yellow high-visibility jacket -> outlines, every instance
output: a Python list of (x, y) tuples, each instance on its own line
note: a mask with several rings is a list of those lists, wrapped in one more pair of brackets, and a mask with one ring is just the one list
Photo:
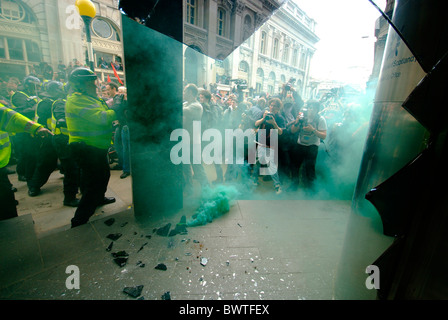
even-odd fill
[(69, 133), (69, 143), (78, 142), (83, 142), (91, 146), (102, 149), (108, 149), (111, 143), (111, 139), (113, 131), (112, 123), (116, 118), (115, 110), (110, 110), (104, 100), (76, 92), (69, 95), (67, 99), (65, 111), (66, 115), (67, 128)]
[(11, 146), (8, 132), (9, 133), (19, 133), (24, 132), (34, 134), (42, 125), (38, 124), (13, 110), (6, 107), (0, 104), (0, 168), (5, 167), (9, 162), (11, 154)]

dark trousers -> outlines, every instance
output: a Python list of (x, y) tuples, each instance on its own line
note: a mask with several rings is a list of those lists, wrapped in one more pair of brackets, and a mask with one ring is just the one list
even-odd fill
[(38, 145), (33, 141), (37, 138), (33, 138), (30, 134), (26, 133), (19, 133), (14, 136), (14, 144), (17, 160), (17, 164), (16, 171), (19, 176), (25, 176), (27, 180), (31, 179), (34, 173), (36, 165), (37, 153), (37, 149)]
[(3, 220), (19, 216), (17, 214), (16, 203), (14, 193), (11, 188), (11, 184), (7, 172), (6, 167), (2, 167), (4, 168), (0, 168), (0, 220)]
[(80, 181), (80, 171), (70, 151), (68, 142), (69, 138), (67, 135), (59, 134), (53, 136), (53, 144), (60, 162), (61, 166), (61, 170), (64, 174), (63, 187), (63, 192), (66, 200), (71, 200), (75, 199), (78, 192)]
[(81, 171), (81, 184), (83, 188), (83, 193), (74, 216), (71, 221), (71, 228), (87, 223), (89, 219), (94, 213), (97, 207), (103, 202), (110, 176), (110, 170), (107, 158), (107, 149), (100, 149), (89, 146), (83, 143), (71, 143), (70, 146), (71, 151), (74, 158)]
[(26, 181), (29, 189), (40, 189), (48, 180), (50, 176), (57, 166), (57, 155), (52, 142), (52, 138), (47, 138), (43, 139), (39, 138), (35, 138), (33, 142), (35, 145), (35, 149), (37, 152), (37, 156), (35, 162), (35, 166), (34, 171), (30, 178)]
[(303, 183), (304, 187), (309, 188), (313, 188), (313, 183), (316, 178), (315, 166), (318, 153), (318, 146), (314, 145), (306, 146), (300, 144), (296, 144), (290, 151), (292, 170), (292, 181), (293, 187), (298, 187), (300, 179), (300, 170), (302, 167), (302, 173)]

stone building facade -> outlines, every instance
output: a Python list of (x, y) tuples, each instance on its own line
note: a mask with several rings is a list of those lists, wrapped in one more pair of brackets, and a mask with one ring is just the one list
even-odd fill
[[(305, 98), (311, 92), (309, 70), (311, 60), (315, 51), (314, 45), (320, 40), (315, 33), (315, 21), (311, 18), (293, 2), (275, 1), (267, 1), (185, 0), (184, 7), (184, 21), (185, 65), (184, 76), (185, 82), (192, 82), (205, 87), (215, 83), (224, 91), (231, 87), (234, 79), (245, 80), (248, 86), (255, 94), (263, 91), (272, 94), (278, 93), (282, 85), (291, 78), (296, 78), (296, 87)], [(276, 12), (270, 16), (272, 11)]]
[[(86, 62), (86, 45), (84, 25), (74, 5), (74, 0), (0, 0), (0, 78), (5, 79), (13, 76), (21, 79), (31, 72), (33, 68), (43, 62), (47, 63), (57, 72), (60, 61), (67, 66), (77, 61), (83, 66)], [(118, 9), (118, 0), (98, 0), (92, 2), (96, 5), (97, 16), (92, 20), (91, 30), (96, 71), (104, 81), (108, 74), (113, 81), (114, 75), (110, 63), (115, 61), (120, 79), (124, 79), (123, 64), (123, 51), (121, 31), (121, 15)], [(101, 56), (108, 62), (107, 68), (99, 66)]]

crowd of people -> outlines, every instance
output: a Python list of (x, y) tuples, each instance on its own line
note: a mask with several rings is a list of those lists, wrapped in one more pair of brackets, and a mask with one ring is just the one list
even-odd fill
[[(235, 139), (233, 143), (233, 159), (225, 159), (220, 163), (214, 163), (216, 181), (206, 180), (203, 164), (186, 164), (184, 170), (184, 188), (187, 194), (191, 193), (192, 177), (196, 178), (202, 186), (225, 182), (237, 182), (249, 187), (256, 187), (263, 181), (271, 180), (276, 194), (301, 190), (311, 194), (317, 191), (316, 181), (319, 173), (317, 163), (319, 151), (325, 148), (327, 155), (331, 153), (331, 163), (324, 159), (331, 166), (343, 161), (343, 152), (351, 153), (345, 148), (353, 143), (355, 131), (368, 122), (354, 117), (354, 107), (340, 99), (341, 92), (334, 90), (321, 98), (304, 101), (294, 87), (294, 80), (284, 84), (279, 95), (270, 96), (265, 93), (253, 96), (236, 87), (232, 92), (222, 95), (217, 91), (210, 91), (192, 84), (186, 85), (184, 92), (184, 128), (192, 134), (192, 121), (201, 121), (201, 127), (203, 131), (209, 128), (214, 128), (223, 132), (227, 129), (241, 129), (246, 132), (249, 128), (252, 135), (245, 140), (244, 163), (236, 161)], [(255, 164), (249, 157), (249, 138), (256, 142), (256, 159)], [(278, 138), (276, 146), (271, 145), (272, 130), (274, 130)], [(261, 131), (266, 136), (261, 136)]]
[[(131, 174), (129, 155), (129, 130), (126, 122), (127, 98), (126, 88), (111, 82), (101, 84), (95, 73), (84, 67), (79, 67), (72, 70), (66, 82), (46, 79), (43, 75), (30, 74), (21, 81), (13, 77), (1, 82), (0, 103), (2, 114), (0, 147), (2, 162), (0, 177), (2, 204), (8, 204), (8, 210), (2, 210), (0, 220), (17, 216), (16, 203), (13, 193), (18, 190), (11, 184), (7, 174), (15, 173), (11, 165), (16, 164), (15, 171), (19, 181), (26, 181), (30, 198), (41, 195), (41, 189), (47, 182), (52, 172), (58, 168), (64, 176), (63, 182), (64, 206), (77, 207), (75, 216), (72, 220), (72, 227), (85, 223), (94, 212), (97, 206), (115, 202), (114, 198), (105, 197), (110, 171), (108, 155), (112, 147), (119, 158), (115, 169), (124, 170), (120, 177), (124, 179)], [(77, 198), (79, 191), (82, 195), (81, 199)], [(19, 122), (25, 126), (16, 126)], [(46, 134), (36, 134), (41, 131)]]
[[(217, 178), (216, 183), (227, 182), (239, 180), (256, 186), (259, 182), (261, 169), (267, 169), (267, 175), (272, 179), (275, 191), (278, 195), (283, 192), (283, 180), (287, 179), (293, 182), (289, 189), (297, 189), (299, 184), (299, 171), (303, 165), (303, 183), (308, 188), (312, 188), (316, 176), (315, 169), (317, 150), (321, 140), (326, 138), (327, 128), (325, 118), (318, 113), (322, 111), (320, 102), (315, 100), (304, 101), (289, 81), (278, 96), (270, 97), (263, 93), (256, 98), (244, 97), (244, 90), (236, 90), (223, 97), (218, 93), (214, 93), (191, 84), (185, 87), (184, 98), (188, 103), (184, 107), (184, 128), (189, 128), (192, 120), (201, 121), (203, 130), (208, 128), (252, 130), (256, 146), (256, 163), (251, 163), (248, 158), (248, 142), (246, 140), (244, 154), (245, 160), (244, 164), (238, 164), (235, 158), (227, 162), (225, 173), (221, 164), (215, 164)], [(204, 177), (202, 165), (195, 164), (192, 171), (202, 185), (207, 183)], [(278, 146), (274, 149), (271, 138), (272, 130), (276, 131), (278, 138)], [(188, 165), (185, 171), (187, 178), (184, 184), (189, 185), (191, 171)], [(261, 129), (265, 129), (265, 136), (261, 138)], [(191, 116), (193, 107), (195, 116)], [(234, 151), (233, 156), (238, 153)]]
[[(130, 150), (130, 132), (127, 119), (127, 89), (113, 82), (101, 83), (96, 74), (89, 69), (81, 66), (73, 69), (65, 82), (45, 79), (45, 76), (32, 74), (19, 81), (16, 77), (1, 82), (0, 101), (2, 110), (1, 135), (2, 164), (0, 174), (2, 200), (9, 201), (11, 210), (1, 215), (0, 219), (17, 216), (15, 205), (11, 205), (15, 189), (8, 179), (11, 169), (7, 166), (16, 162), (16, 172), (20, 181), (26, 181), (30, 198), (38, 196), (54, 170), (59, 168), (64, 177), (63, 181), (64, 205), (77, 208), (71, 227), (85, 224), (98, 206), (114, 202), (114, 198), (105, 197), (110, 174), (110, 154), (112, 149), (118, 157), (118, 163), (113, 169), (123, 170), (120, 178), (124, 179), (131, 175)], [(293, 80), (283, 85), (280, 95), (272, 96), (262, 93), (254, 97), (246, 94), (239, 86), (225, 95), (189, 84), (184, 87), (183, 98), (183, 128), (192, 134), (195, 121), (200, 121), (202, 132), (212, 128), (224, 133), (226, 129), (248, 131), (256, 146), (255, 162), (249, 161), (249, 139), (244, 140), (244, 147), (233, 142), (231, 156), (213, 164), (217, 180), (211, 181), (205, 171), (203, 163), (191, 160), (184, 164), (184, 195), (192, 195), (194, 178), (203, 187), (218, 183), (241, 183), (257, 188), (261, 179), (271, 181), (276, 194), (300, 189), (314, 191), (316, 178), (316, 164), (321, 144), (330, 136), (328, 147), (334, 150), (334, 163), (339, 158), (347, 143), (347, 136), (358, 127), (348, 125), (355, 122), (350, 108), (337, 99), (337, 94), (318, 100), (309, 100), (305, 102), (295, 89)], [(197, 139), (192, 135), (189, 146), (201, 149), (201, 138)], [(24, 127), (11, 125), (15, 122), (21, 123)], [(23, 118), (16, 121), (16, 114)], [(225, 140), (223, 151), (227, 148)], [(80, 192), (81, 199), (76, 198)]]

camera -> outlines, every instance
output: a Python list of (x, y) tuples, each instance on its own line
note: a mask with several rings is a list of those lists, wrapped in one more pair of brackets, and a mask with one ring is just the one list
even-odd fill
[(308, 109), (304, 108), (303, 108), (301, 112), (299, 114), (299, 120), (298, 124), (301, 126), (307, 126), (308, 124)]
[(266, 120), (270, 120), (274, 119), (274, 114), (270, 113), (267, 113), (265, 117)]
[(286, 83), (285, 87), (285, 91), (290, 91), (296, 80), (295, 78), (290, 78), (288, 82)]

